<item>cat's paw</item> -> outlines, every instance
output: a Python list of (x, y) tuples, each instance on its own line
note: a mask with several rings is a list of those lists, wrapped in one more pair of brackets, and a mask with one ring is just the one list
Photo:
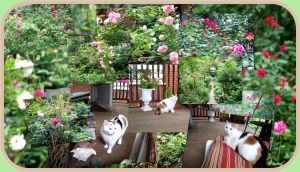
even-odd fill
[(175, 112), (172, 108), (171, 113), (175, 113)]
[(105, 143), (104, 148), (107, 149), (108, 147), (107, 143), (106, 145)]
[(120, 145), (121, 143), (122, 145), (122, 139), (119, 139), (117, 143)]
[(107, 152), (109, 154), (111, 154), (112, 150), (110, 149), (108, 149)]

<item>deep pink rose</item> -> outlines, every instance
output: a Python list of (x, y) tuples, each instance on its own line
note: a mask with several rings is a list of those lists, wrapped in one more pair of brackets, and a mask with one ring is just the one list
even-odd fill
[(210, 20), (207, 18), (204, 19), (204, 24), (207, 25), (209, 25)]
[(72, 29), (70, 28), (66, 31), (69, 33), (73, 32), (72, 31)]
[(61, 25), (60, 28), (62, 30), (64, 30), (64, 25)]
[(277, 133), (281, 134), (286, 132), (287, 127), (285, 123), (283, 122), (285, 121), (277, 121), (279, 122), (275, 122), (274, 127), (274, 131)]
[(267, 73), (266, 69), (262, 68), (261, 68), (257, 70), (257, 76), (260, 77), (264, 77), (268, 74)]
[(53, 125), (57, 125), (60, 121), (60, 119), (56, 118), (52, 120), (51, 124)]
[(41, 98), (45, 97), (45, 95), (44, 91), (40, 89), (37, 89), (35, 90), (33, 95), (35, 96), (33, 97)]
[(54, 12), (52, 13), (52, 17), (56, 17), (57, 14)]
[(274, 103), (276, 104), (280, 104), (282, 100), (280, 96), (276, 94), (274, 96)]
[(20, 22), (19, 24), (18, 22), (16, 25), (17, 28), (20, 28), (21, 26)]
[(234, 53), (239, 55), (243, 54), (244, 50), (244, 47), (240, 44), (236, 44), (231, 47), (233, 47), (233, 51)]

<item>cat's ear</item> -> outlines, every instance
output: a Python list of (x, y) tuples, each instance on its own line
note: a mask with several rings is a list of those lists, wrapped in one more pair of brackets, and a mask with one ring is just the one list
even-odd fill
[(106, 120), (104, 120), (103, 124), (106, 125), (108, 125), (110, 123)]
[(231, 124), (227, 121), (229, 120), (226, 120), (226, 124)]

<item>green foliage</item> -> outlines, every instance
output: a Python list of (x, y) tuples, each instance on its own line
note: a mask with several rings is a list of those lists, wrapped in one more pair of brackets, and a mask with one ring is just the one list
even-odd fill
[(218, 70), (216, 80), (217, 84), (215, 86), (215, 97), (217, 101), (217, 102), (230, 104), (234, 104), (238, 103), (242, 101), (242, 79), (241, 68), (238, 68), (236, 62), (232, 61), (227, 61), (223, 66), (222, 68)]
[(149, 89), (155, 89), (157, 87), (158, 83), (158, 79), (156, 78), (152, 79), (151, 71), (147, 69), (148, 70), (144, 70), (141, 74), (141, 83), (140, 88)]
[(165, 99), (168, 98), (172, 97), (172, 93), (170, 88), (168, 87), (165, 92), (164, 97)]
[(157, 165), (158, 168), (168, 168), (173, 167), (178, 168), (182, 167), (182, 157), (184, 149), (186, 144), (187, 134), (185, 133), (157, 133), (156, 139), (157, 151), (157, 156), (158, 160)]
[[(87, 128), (87, 122), (83, 123), (81, 121), (82, 119), (86, 119), (87, 115), (89, 112), (89, 107), (82, 103), (70, 103), (67, 98), (62, 96), (52, 97), (45, 99), (36, 99), (32, 104), (27, 110), (26, 117), (26, 122), (30, 135), (30, 143), (34, 145), (43, 145), (58, 144), (72, 142), (77, 142), (91, 139), (91, 135)], [(60, 120), (58, 124), (53, 124), (54, 119), (58, 119)]]
[[(71, 69), (71, 79), (77, 81), (77, 84), (83, 84), (87, 83), (92, 84), (112, 82), (115, 81), (116, 74), (114, 69), (110, 66), (111, 60), (112, 60), (109, 52), (108, 51), (109, 47), (108, 47), (103, 43), (101, 43), (101, 49), (104, 50), (100, 53), (97, 53), (97, 51), (96, 47), (93, 47), (90, 43), (86, 43), (81, 46), (78, 51), (71, 56), (69, 58), (69, 65)], [(102, 61), (104, 66), (100, 65), (100, 61)]]

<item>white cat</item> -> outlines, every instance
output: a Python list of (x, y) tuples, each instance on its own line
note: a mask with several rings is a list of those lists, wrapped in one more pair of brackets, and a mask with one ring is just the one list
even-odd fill
[(115, 117), (109, 121), (105, 120), (104, 121), (100, 130), (100, 133), (102, 138), (105, 143), (104, 148), (106, 148), (108, 153), (110, 154), (112, 151), (112, 149), (117, 141), (118, 145), (122, 143), (122, 138), (128, 126), (128, 121), (126, 117), (124, 115), (120, 114), (119, 115)]
[(235, 150), (245, 159), (253, 165), (263, 156), (261, 155), (266, 155), (267, 150), (266, 148), (260, 140), (252, 134), (247, 132), (243, 132), (233, 127), (232, 126), (227, 120), (224, 129), (225, 130), (224, 143), (226, 144), (234, 150)]
[(174, 109), (175, 106), (178, 98), (177, 97), (177, 96), (172, 95), (170, 98), (164, 99), (160, 101), (157, 105), (157, 111), (154, 113), (158, 114), (162, 113), (166, 113), (170, 112), (173, 113), (175, 112)]

